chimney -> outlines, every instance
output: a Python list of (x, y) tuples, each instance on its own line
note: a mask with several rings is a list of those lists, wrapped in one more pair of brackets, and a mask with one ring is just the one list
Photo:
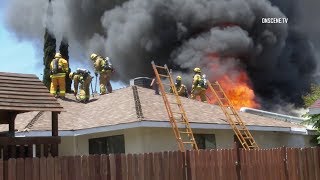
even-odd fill
[(152, 81), (152, 79), (147, 77), (136, 77), (138, 78), (131, 79), (130, 82), (130, 86), (133, 86), (134, 85), (146, 88), (148, 88), (152, 89), (152, 87), (150, 87), (150, 85)]

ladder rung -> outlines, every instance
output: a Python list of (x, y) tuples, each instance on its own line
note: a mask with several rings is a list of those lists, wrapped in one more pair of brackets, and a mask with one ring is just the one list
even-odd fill
[(153, 65), (157, 68), (166, 69), (165, 67), (161, 66)]
[(171, 113), (180, 114), (184, 114), (181, 112), (173, 112)]
[(167, 75), (159, 74), (160, 77), (164, 77), (169, 78), (169, 76)]
[(180, 103), (168, 102), (171, 104), (181, 105), (181, 103)]
[(194, 144), (194, 142), (182, 142), (185, 144)]
[(178, 131), (182, 134), (190, 134), (192, 133), (188, 131), (186, 132), (182, 131)]

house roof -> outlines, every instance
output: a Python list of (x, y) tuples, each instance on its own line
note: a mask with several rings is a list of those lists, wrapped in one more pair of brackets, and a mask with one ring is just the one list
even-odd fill
[(19, 113), (23, 112), (36, 111), (54, 111), (59, 112), (63, 110), (63, 108), (54, 97), (50, 94), (48, 90), (36, 75), (28, 74), (21, 74), (0, 72), (0, 111), (14, 111)]
[[(90, 103), (85, 104), (77, 103), (72, 95), (67, 95), (67, 100), (59, 100), (59, 101), (66, 111), (61, 113), (59, 116), (59, 130), (65, 131), (72, 130), (81, 130), (123, 124), (138, 122), (160, 122), (165, 123), (169, 122), (162, 98), (160, 95), (155, 95), (153, 90), (135, 86), (132, 86), (117, 90), (110, 94), (97, 97), (92, 99)], [(181, 97), (182, 102), (187, 114), (190, 123), (214, 124), (227, 126), (228, 124), (225, 117), (219, 106), (209, 104)], [(16, 121), (16, 127), (18, 131), (22, 131), (26, 130), (31, 131), (45, 131), (51, 129), (51, 113), (44, 112), (39, 114), (35, 113), (24, 113), (17, 116)], [(240, 115), (245, 123), (249, 126), (272, 127), (295, 128), (304, 128), (303, 126), (256, 115), (240, 112)], [(169, 94), (169, 100), (172, 101), (174, 97)]]
[(319, 99), (315, 101), (309, 108), (309, 114), (320, 114), (320, 99)]

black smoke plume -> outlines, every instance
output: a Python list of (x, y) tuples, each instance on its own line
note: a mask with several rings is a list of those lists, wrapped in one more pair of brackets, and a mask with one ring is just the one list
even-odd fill
[[(316, 75), (318, 62), (318, 56), (315, 50), (320, 44), (318, 33), (312, 32), (311, 29), (319, 29), (319, 25), (310, 25), (305, 21), (310, 21), (320, 14), (313, 7), (319, 7), (317, 2), (283, 1), (253, 0), (190, 0), (186, 1), (178, 0), (112, 0), (108, 1), (102, 0), (91, 1), (87, 0), (53, 0), (50, 6), (46, 0), (30, 0), (26, 2), (22, 0), (11, 0), (6, 13), (7, 27), (20, 38), (29, 40), (38, 41), (43, 37), (44, 24), (50, 21), (49, 29), (58, 38), (67, 37), (70, 45), (71, 56), (75, 59), (80, 59), (87, 62), (90, 54), (94, 52), (110, 57), (117, 70), (116, 79), (126, 82), (131, 78), (138, 76), (152, 76), (150, 61), (154, 60), (160, 64), (167, 64), (174, 69), (186, 73), (191, 73), (195, 66), (203, 67), (206, 74), (213, 75), (217, 72), (211, 72), (207, 65), (211, 63), (206, 56), (211, 53), (217, 53), (224, 56), (233, 57), (234, 63), (220, 61), (221, 68), (219, 73), (228, 73), (229, 67), (239, 66), (239, 69), (246, 71), (250, 78), (253, 89), (262, 108), (271, 110), (288, 105), (298, 107), (302, 105), (301, 95), (309, 91), (310, 83), (317, 81)], [(289, 24), (261, 24), (261, 17), (274, 17), (289, 18)], [(53, 9), (53, 14), (47, 18), (46, 13), (49, 6)]]

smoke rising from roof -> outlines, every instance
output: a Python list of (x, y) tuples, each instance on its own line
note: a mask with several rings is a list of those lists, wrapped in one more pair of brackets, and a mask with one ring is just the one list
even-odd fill
[[(112, 0), (108, 1), (102, 0), (93, 1), (85, 0), (52, 0), (52, 13), (48, 15), (47, 10), (49, 6), (47, 0), (32, 0), (27, 2), (20, 0), (11, 0), (6, 15), (7, 27), (16, 34), (19, 38), (38, 41), (42, 39), (45, 25), (49, 27), (50, 31), (56, 36), (58, 40), (64, 36), (68, 38), (71, 50), (71, 56), (82, 61), (87, 61), (90, 54), (94, 52), (110, 57), (117, 71), (117, 79), (125, 81), (132, 77), (152, 75), (150, 61), (154, 60), (161, 64), (167, 63), (176, 70), (180, 70), (184, 73), (188, 73), (196, 66), (203, 67), (206, 74), (213, 74), (217, 72), (210, 72), (207, 66), (211, 62), (206, 58), (209, 53), (217, 53), (234, 60), (219, 61), (220, 68), (218, 73), (227, 73), (236, 66), (247, 71), (252, 83), (253, 88), (262, 103), (263, 108), (272, 109), (274, 104), (290, 104), (301, 105), (301, 95), (308, 91), (310, 83), (314, 81), (314, 74), (317, 66), (316, 55), (310, 38), (320, 39), (315, 32), (309, 37), (303, 34), (311, 31), (303, 29), (305, 19), (309, 13), (299, 8), (301, 2), (296, 5), (289, 0), (278, 2), (278, 8), (266, 0), (191, 0), (187, 1), (175, 0)], [(289, 17), (289, 24), (261, 24), (261, 17)], [(227, 23), (233, 26), (225, 27)]]

